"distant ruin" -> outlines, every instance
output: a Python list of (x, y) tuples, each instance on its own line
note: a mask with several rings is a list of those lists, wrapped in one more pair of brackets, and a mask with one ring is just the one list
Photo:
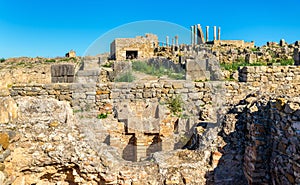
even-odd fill
[(235, 47), (254, 48), (255, 43), (253, 42), (255, 41), (248, 42), (243, 41), (245, 40), (221, 40), (221, 27), (218, 27), (218, 32), (216, 26), (213, 26), (213, 40), (210, 40), (209, 37), (209, 26), (206, 26), (206, 34), (204, 37), (204, 33), (200, 24), (196, 24), (198, 25), (191, 26), (191, 45), (208, 44), (215, 46), (226, 46), (226, 45)]
[(111, 43), (110, 48), (110, 58), (118, 61), (130, 59), (144, 59), (149, 58), (154, 56), (154, 49), (158, 47), (158, 38), (156, 35), (152, 34), (146, 34), (145, 37), (141, 36), (137, 36), (136, 38), (117, 38)]
[(70, 50), (69, 52), (65, 54), (65, 57), (72, 58), (72, 57), (76, 57), (76, 52), (74, 50)]

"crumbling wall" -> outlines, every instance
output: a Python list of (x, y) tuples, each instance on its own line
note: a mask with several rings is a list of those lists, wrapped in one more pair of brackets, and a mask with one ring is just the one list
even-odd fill
[(33, 68), (28, 67), (22, 68), (14, 68), (8, 69), (10, 68), (2, 69), (0, 72), (0, 79), (2, 79), (0, 82), (0, 88), (6, 88), (11, 86), (14, 84), (31, 84), (35, 83), (46, 84), (51, 83), (51, 66), (49, 65), (39, 65), (41, 66), (31, 67)]
[(299, 96), (295, 96), (294, 98), (282, 97), (277, 98), (271, 97), (260, 97), (254, 98), (254, 102), (250, 103), (246, 109), (247, 115), (247, 127), (246, 146), (244, 160), (244, 171), (249, 184), (299, 184), (300, 180), (299, 169), (299, 163), (296, 157), (300, 150), (299, 146), (300, 142), (299, 128), (299, 119), (300, 105)]
[(249, 48), (254, 48), (254, 42), (246, 42), (243, 40), (214, 40), (213, 42), (214, 46), (223, 46), (221, 45), (230, 46), (238, 47)]
[(293, 98), (279, 98), (272, 102), (271, 106), (272, 108), (271, 116), (272, 120), (271, 131), (271, 135), (272, 151), (270, 159), (270, 164), (271, 182), (274, 184), (300, 184), (300, 168), (299, 170), (300, 163), (297, 156), (300, 152), (300, 97), (297, 96)]

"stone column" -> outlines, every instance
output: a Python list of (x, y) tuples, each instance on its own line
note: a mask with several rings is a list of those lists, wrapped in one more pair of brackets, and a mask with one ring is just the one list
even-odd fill
[(198, 35), (198, 44), (203, 44), (204, 42), (204, 35), (200, 24), (197, 25), (198, 29), (198, 33), (197, 31)]
[(198, 44), (197, 43), (197, 26), (195, 24), (194, 29), (194, 45)]
[(294, 65), (295, 65), (299, 66), (300, 62), (300, 53), (299, 48), (295, 48), (294, 50), (293, 57), (294, 61)]
[(169, 45), (169, 36), (166, 36), (166, 47), (170, 46)]
[(218, 29), (218, 40), (222, 40), (220, 38), (221, 31), (221, 28), (219, 26)]
[(173, 52), (174, 48), (174, 38), (172, 38), (171, 43), (171, 49)]
[(146, 156), (147, 158), (147, 152), (146, 154), (147, 150), (146, 152), (147, 148), (147, 141), (145, 137), (141, 135), (139, 135), (137, 136), (136, 147), (136, 157), (137, 161), (141, 161), (140, 160), (145, 158)]
[(175, 46), (178, 47), (179, 47), (178, 40), (178, 35), (176, 35), (175, 38)]
[(206, 42), (210, 41), (209, 40), (209, 26), (206, 26)]
[(214, 37), (213, 38), (215, 42), (216, 39), (216, 26), (212, 27), (214, 28)]
[[(199, 46), (200, 42), (200, 24), (197, 24), (196, 32), (197, 34), (197, 43)], [(196, 26), (196, 25), (195, 24), (195, 26)]]
[(194, 26), (191, 26), (191, 45), (194, 45), (194, 32), (193, 34), (194, 30)]

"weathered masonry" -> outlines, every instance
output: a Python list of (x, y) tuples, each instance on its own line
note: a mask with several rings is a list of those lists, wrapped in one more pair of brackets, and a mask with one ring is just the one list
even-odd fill
[(56, 64), (51, 66), (51, 82), (54, 83), (72, 83), (74, 82), (75, 68), (73, 64)]
[(154, 56), (154, 49), (159, 46), (158, 45), (158, 38), (156, 35), (152, 34), (146, 34), (145, 37), (141, 36), (137, 36), (136, 38), (117, 38), (111, 43), (110, 48), (110, 55), (111, 59), (114, 59), (118, 61), (129, 59), (140, 59), (149, 58)]

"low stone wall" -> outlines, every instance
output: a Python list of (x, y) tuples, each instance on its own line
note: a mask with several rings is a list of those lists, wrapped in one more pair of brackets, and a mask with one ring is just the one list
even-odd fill
[(21, 97), (24, 96), (38, 96), (50, 98), (54, 98), (59, 100), (64, 101), (72, 102), (72, 98), (73, 88), (71, 84), (31, 84), (33, 85), (27, 84), (29, 85), (13, 85), (11, 89), (10, 90), (10, 95), (15, 98)]
[(214, 45), (219, 46), (225, 45), (225, 46), (229, 45), (230, 46), (239, 47), (248, 48), (246, 47), (250, 48), (254, 48), (254, 42), (246, 42), (243, 40), (214, 40), (213, 43)]
[[(42, 96), (55, 98), (59, 100), (64, 100), (69, 101), (75, 110), (84, 110), (97, 108), (101, 110), (102, 108), (106, 109), (104, 105), (125, 101), (130, 101), (146, 99), (154, 99), (171, 97), (179, 93), (184, 101), (188, 100), (195, 102), (195, 105), (202, 106), (211, 102), (211, 86), (210, 82), (199, 82), (177, 81), (154, 81), (156, 82), (126, 83), (127, 82), (116, 83), (112, 82), (108, 83), (98, 83), (82, 84), (78, 83), (66, 84), (48, 84), (16, 85), (12, 86), (10, 93), (12, 97), (23, 96)], [(229, 81), (221, 83), (224, 91), (222, 95), (227, 105), (234, 105), (245, 98), (249, 94), (257, 92), (261, 94), (265, 93), (297, 95), (300, 90), (300, 83), (290, 83), (286, 84), (279, 81), (273, 84), (267, 84), (258, 81), (243, 83), (245, 82), (232, 82)]]
[(282, 98), (277, 99), (276, 102), (272, 102), (272, 110), (274, 110), (271, 115), (272, 120), (272, 124), (270, 129), (271, 133), (270, 138), (272, 149), (270, 160), (270, 166), (271, 182), (275, 184), (300, 184), (300, 164), (299, 160), (300, 146), (300, 96), (286, 99)]
[(11, 86), (14, 84), (30, 84), (35, 83), (46, 84), (51, 83), (51, 66), (49, 65), (41, 65), (36, 67), (30, 68), (15, 68), (11, 69), (7, 68), (0, 71), (0, 89), (2, 88), (6, 88)]
[[(107, 109), (107, 104), (111, 105), (120, 102), (132, 102), (140, 100), (141, 101), (153, 101), (161, 98), (166, 99), (173, 97), (175, 95), (180, 94), (183, 101), (189, 102), (193, 102), (194, 106), (203, 106), (207, 104), (211, 104), (210, 83), (208, 82), (198, 82), (176, 81), (164, 81), (160, 82), (141, 83), (128, 83), (124, 82), (120, 83), (114, 83), (98, 84), (94, 83), (84, 84), (75, 83), (71, 84), (58, 84), (24, 85), (13, 85), (10, 91), (10, 95), (15, 98), (22, 96), (39, 96), (53, 98), (63, 101), (69, 101), (74, 110), (106, 110), (110, 112), (112, 111)], [(194, 107), (190, 107), (186, 109), (196, 108)]]
[(281, 83), (289, 83), (300, 82), (300, 67), (298, 66), (247, 66), (239, 69), (239, 81), (242, 82), (257, 82), (272, 83), (276, 82)]
[(249, 104), (247, 111), (247, 125), (246, 146), (244, 160), (244, 171), (249, 184), (300, 184), (300, 179), (299, 168), (300, 164), (297, 157), (300, 151), (299, 145), (300, 143), (300, 99), (299, 96), (294, 98), (280, 98), (268, 100), (269, 97), (253, 98), (254, 102)]

